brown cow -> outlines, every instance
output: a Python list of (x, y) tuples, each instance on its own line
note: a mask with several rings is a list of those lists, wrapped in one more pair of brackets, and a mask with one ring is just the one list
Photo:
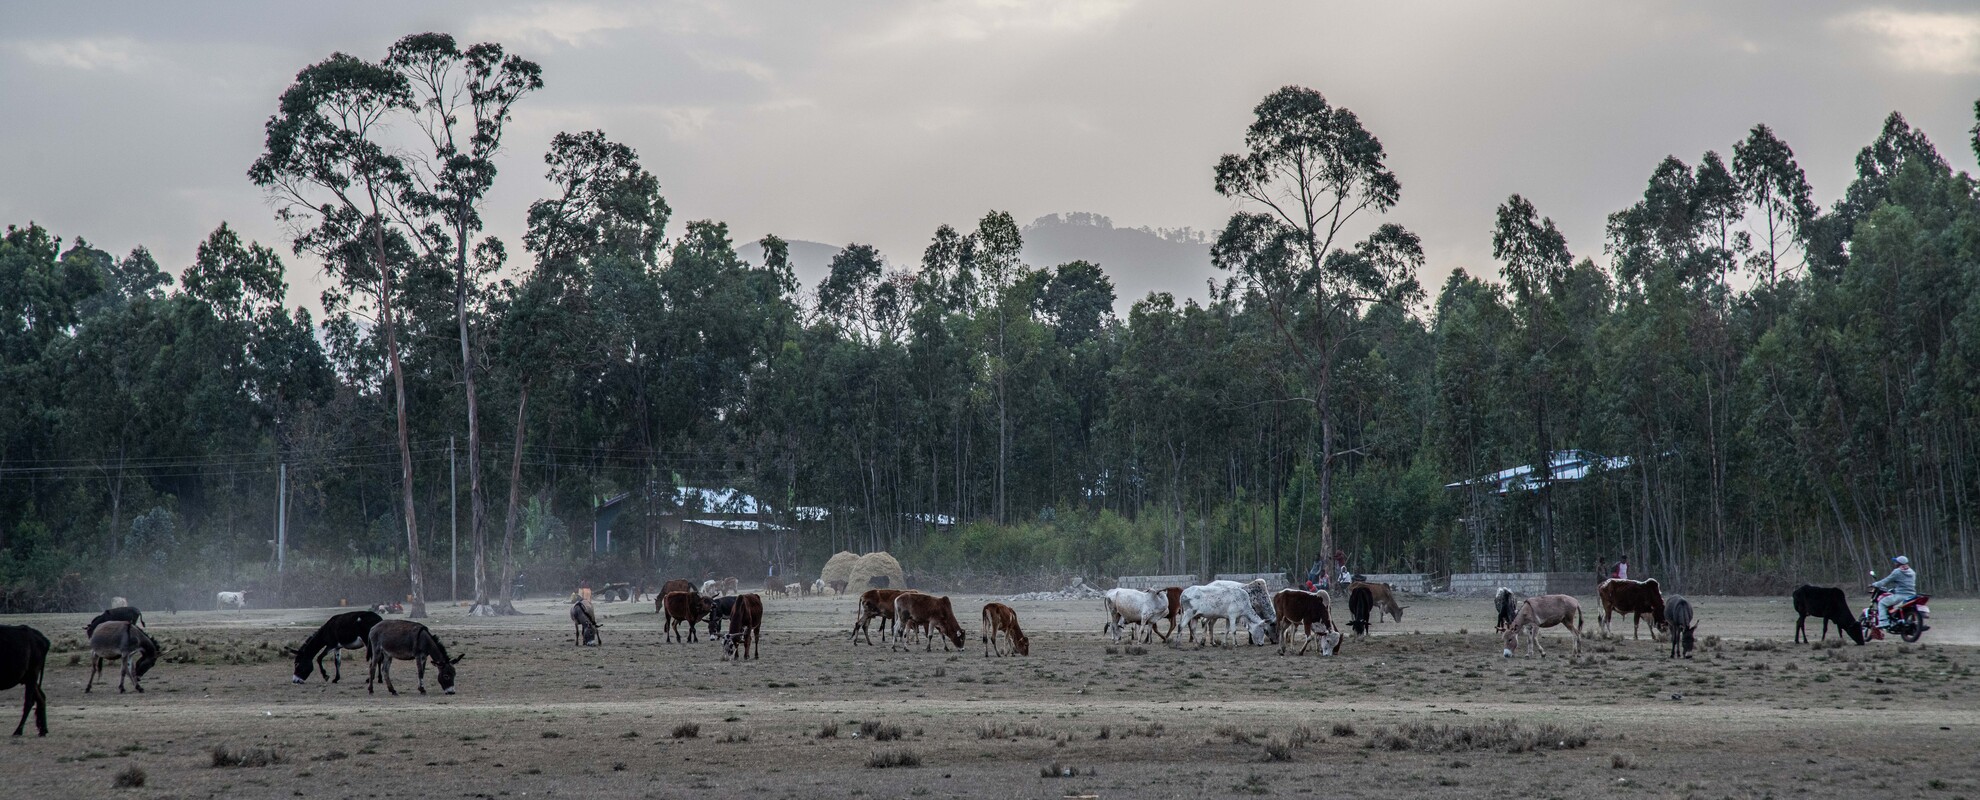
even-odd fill
[(736, 595), (740, 594), (740, 582), (738, 578), (731, 576), (723, 579), (720, 583), (720, 593), (726, 595)]
[(688, 580), (682, 579), (672, 579), (667, 581), (655, 595), (657, 599), (663, 597), (667, 594), (678, 591), (693, 592), (697, 591), (697, 586)]
[(1374, 621), (1381, 621), (1391, 615), (1396, 623), (1402, 620), (1402, 610), (1406, 607), (1399, 604), (1394, 595), (1393, 585), (1385, 583), (1355, 582), (1348, 587), (1350, 595), (1355, 587), (1365, 587), (1370, 590), (1371, 598), (1378, 610)]
[(762, 599), (759, 595), (751, 593), (737, 596), (729, 622), (729, 629), (723, 638), (725, 660), (733, 655), (737, 661), (754, 658), (760, 659), (760, 632), (763, 615)]
[(827, 583), (828, 587), (834, 595), (843, 595), (847, 589), (849, 584), (844, 580), (834, 580)]
[(890, 626), (894, 627), (896, 636), (900, 634), (899, 626), (895, 620), (894, 601), (899, 595), (914, 590), (880, 589), (869, 589), (860, 595), (858, 603), (858, 616), (852, 628), (852, 635), (856, 644), (859, 637), (864, 636), (867, 644), (872, 644), (868, 623), (878, 617), (883, 641), (887, 641), (887, 631)]
[(1512, 623), (1504, 634), (1505, 642), (1504, 657), (1513, 657), (1523, 635), (1537, 655), (1545, 655), (1539, 640), (1539, 628), (1561, 625), (1572, 632), (1575, 654), (1579, 655), (1583, 621), (1580, 604), (1573, 596), (1555, 594), (1536, 596), (1520, 601)]
[[(666, 633), (666, 641), (696, 642), (696, 622), (708, 614), (708, 601), (699, 592), (691, 590), (668, 592), (656, 600), (657, 610), (665, 616), (664, 629)], [(687, 633), (683, 637), (678, 630), (684, 625)]]
[(1273, 594), (1273, 605), (1280, 633), (1280, 654), (1284, 655), (1288, 649), (1290, 628), (1302, 625), (1306, 641), (1298, 654), (1303, 655), (1314, 639), (1313, 626), (1317, 623), (1321, 628), (1322, 657), (1336, 654), (1343, 637), (1331, 619), (1330, 601), (1327, 595), (1293, 589), (1285, 589)]
[(936, 628), (946, 640), (945, 651), (949, 650), (952, 642), (956, 650), (963, 647), (966, 636), (954, 614), (949, 597), (928, 595), (917, 591), (908, 590), (894, 597), (895, 627), (894, 649), (908, 649), (902, 644), (904, 631), (921, 630), (927, 637), (926, 651), (932, 651)]
[(1028, 639), (1021, 630), (1014, 610), (1006, 604), (992, 602), (985, 605), (982, 610), (982, 632), (981, 637), (986, 647), (985, 655), (1005, 655), (996, 644), (997, 635), (1001, 632), (1005, 634), (1011, 645), (1011, 654), (1028, 656)]
[(765, 590), (765, 594), (771, 594), (782, 595), (786, 594), (786, 584), (780, 579), (774, 576), (766, 577)]
[(1660, 634), (1668, 629), (1664, 603), (1657, 581), (1653, 579), (1640, 582), (1626, 579), (1608, 579), (1601, 583), (1597, 591), (1604, 612), (1599, 620), (1601, 633), (1609, 635), (1611, 617), (1616, 614), (1633, 615), (1633, 639), (1640, 639), (1640, 629), (1643, 614), (1651, 614), (1653, 626), (1652, 635), (1653, 641), (1662, 641)]

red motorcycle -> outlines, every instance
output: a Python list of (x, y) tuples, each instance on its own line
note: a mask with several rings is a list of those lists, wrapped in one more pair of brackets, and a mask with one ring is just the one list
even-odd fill
[(1906, 643), (1916, 642), (1931, 627), (1926, 623), (1930, 613), (1928, 604), (1930, 597), (1922, 594), (1916, 595), (1892, 607), (1888, 613), (1888, 625), (1881, 629), (1876, 626), (1878, 602), (1889, 593), (1872, 585), (1870, 589), (1871, 605), (1864, 610), (1861, 620), (1862, 626), (1873, 639), (1883, 639), (1885, 629), (1897, 635)]

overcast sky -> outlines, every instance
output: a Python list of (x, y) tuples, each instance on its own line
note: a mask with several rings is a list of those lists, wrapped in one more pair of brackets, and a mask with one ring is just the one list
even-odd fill
[[(1217, 156), (1238, 149), (1254, 103), (1280, 85), (1302, 84), (1355, 111), (1384, 144), (1404, 190), (1389, 218), (1419, 233), (1429, 251), (1429, 286), (1456, 267), (1489, 272), (1493, 209), (1511, 193), (1523, 193), (1562, 225), (1576, 254), (1600, 257), (1603, 218), (1634, 201), (1655, 164), (1668, 153), (1692, 163), (1708, 148), (1726, 154), (1754, 123), (1767, 122), (1794, 148), (1824, 206), (1842, 193), (1855, 155), (1894, 109), (1925, 130), (1957, 169), (1975, 170), (1967, 133), (1980, 92), (1980, 9), (1957, 3), (1286, 2), (1140, 2), (1136, 0), (945, 0), (781, 3), (10, 3), (0, 33), (0, 223), (37, 223), (119, 253), (143, 243), (176, 273), (208, 231), (224, 220), (287, 253), (264, 196), (244, 178), (279, 95), (300, 68), (340, 50), (375, 60), (397, 36), (431, 30), (504, 46), (543, 65), (546, 88), (518, 106), (487, 217), (516, 255), (524, 208), (546, 192), (540, 156), (556, 131), (597, 128), (637, 148), (682, 220), (720, 218), (744, 241), (774, 232), (787, 238), (876, 244), (897, 263), (912, 263), (938, 224), (970, 225), (987, 209), (1008, 209), (1022, 222), (1053, 211), (1096, 211), (1123, 226), (1219, 228), (1235, 207), (1211, 190)], [(315, 304), (320, 268), (291, 258), (292, 303)], [(1203, 274), (1176, 277), (1173, 291), (1202, 296)]]

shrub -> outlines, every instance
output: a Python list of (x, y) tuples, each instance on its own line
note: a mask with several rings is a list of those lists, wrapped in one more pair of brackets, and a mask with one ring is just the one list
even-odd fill
[(255, 748), (236, 751), (224, 745), (217, 745), (211, 751), (211, 766), (217, 768), (232, 768), (261, 767), (283, 763), (284, 759), (280, 753), (271, 749)]
[(698, 738), (700, 730), (699, 724), (692, 722), (684, 722), (676, 725), (671, 732), (672, 738), (679, 739), (685, 739)]
[(867, 760), (867, 768), (918, 767), (923, 763), (918, 753), (909, 749), (900, 749), (892, 751), (874, 751)]
[(861, 722), (859, 732), (862, 737), (869, 738), (876, 741), (891, 741), (900, 739), (903, 735), (903, 730), (900, 726), (892, 724), (886, 724), (876, 721), (869, 720)]
[(126, 768), (115, 775), (113, 782), (114, 788), (136, 788), (143, 787), (149, 777), (143, 768), (134, 765)]

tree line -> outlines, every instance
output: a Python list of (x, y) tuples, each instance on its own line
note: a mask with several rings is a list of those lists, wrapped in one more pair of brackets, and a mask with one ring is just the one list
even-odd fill
[[(1972, 536), (1980, 478), (1980, 191), (1897, 113), (1862, 151), (1842, 200), (1820, 209), (1790, 146), (1763, 124), (1719, 152), (1654, 164), (1639, 201), (1610, 215), (1603, 242), (1572, 244), (1530, 200), (1514, 194), (1491, 217), (1496, 275), (1458, 270), (1431, 292), (1417, 235), (1382, 218), (1403, 193), (1378, 137), (1351, 111), (1302, 86), (1272, 92), (1206, 178), (1240, 207), (1213, 238), (1211, 291), (1202, 299), (1151, 293), (1119, 317), (1109, 264), (1026, 264), (1021, 226), (1005, 211), (937, 228), (916, 265), (890, 264), (870, 245), (847, 244), (817, 286), (799, 286), (782, 239), (763, 235), (756, 264), (722, 221), (674, 222), (660, 183), (631, 148), (596, 130), (557, 134), (542, 163), (554, 191), (530, 206), (521, 243), (483, 234), (483, 200), (506, 165), (502, 134), (515, 108), (545, 84), (542, 68), (501, 48), (425, 33), (400, 39), (376, 62), (341, 53), (305, 67), (278, 100), (247, 178), (267, 192), (290, 237), (284, 253), (219, 224), (176, 278), (140, 247), (120, 257), (28, 222), (0, 238), (0, 582), (10, 606), (72, 602), (81, 591), (181, 593), (272, 582), (277, 486), (288, 495), (288, 568), (315, 589), (365, 577), (423, 600), (446, 593), (435, 579), (459, 527), (471, 599), (503, 609), (518, 570), (650, 577), (686, 563), (660, 517), (680, 486), (734, 487), (761, 499), (796, 530), (786, 560), (810, 568), (838, 549), (892, 550), (918, 572), (1187, 572), (1293, 570), (1339, 548), (1359, 571), (1586, 570), (1619, 554), (1688, 591), (1772, 589), (1855, 574), (1903, 551), (1939, 590), (1975, 588)], [(292, 261), (325, 269), (322, 319), (283, 304)], [(617, 547), (595, 553), (589, 532), (599, 503), (625, 497)], [(1472, 479), (1521, 466), (1511, 484)]]

